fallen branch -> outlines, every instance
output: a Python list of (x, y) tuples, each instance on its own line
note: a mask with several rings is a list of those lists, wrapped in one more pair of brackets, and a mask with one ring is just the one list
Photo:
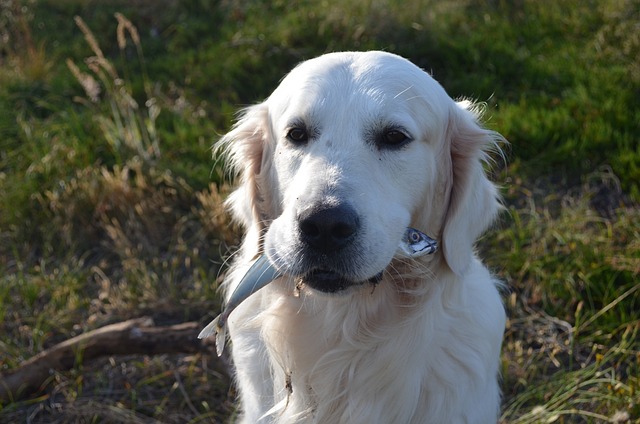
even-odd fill
[(106, 326), (80, 335), (60, 343), (34, 356), (6, 375), (0, 375), (0, 401), (14, 401), (41, 390), (51, 374), (51, 370), (65, 370), (89, 360), (102, 356), (125, 354), (140, 354), (193, 353), (209, 350), (208, 343), (197, 338), (200, 328), (199, 323), (191, 322), (165, 327), (155, 327), (152, 318), (138, 318)]

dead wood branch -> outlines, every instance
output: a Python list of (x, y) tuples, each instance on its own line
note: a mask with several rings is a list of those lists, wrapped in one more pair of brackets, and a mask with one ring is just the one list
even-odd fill
[(102, 356), (128, 354), (145, 354), (149, 355), (173, 353), (195, 353), (209, 350), (208, 343), (196, 338), (201, 328), (197, 322), (190, 322), (164, 327), (155, 327), (152, 318), (138, 318), (106, 326), (80, 335), (60, 343), (27, 360), (16, 369), (0, 376), (0, 401), (16, 401), (42, 389), (53, 370), (65, 370), (89, 360)]

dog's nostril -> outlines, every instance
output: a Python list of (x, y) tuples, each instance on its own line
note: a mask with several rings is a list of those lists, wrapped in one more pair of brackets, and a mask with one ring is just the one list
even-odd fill
[(335, 224), (331, 231), (332, 232), (332, 236), (339, 239), (343, 239), (351, 237), (355, 232), (355, 227), (350, 223), (340, 222)]
[(321, 232), (318, 226), (311, 220), (307, 219), (300, 222), (300, 229), (303, 235), (307, 236), (312, 238), (319, 237)]
[(338, 249), (344, 247), (354, 236), (358, 229), (358, 217), (354, 210), (350, 207), (345, 205), (338, 206), (322, 209), (313, 209), (303, 212), (298, 218), (300, 231), (302, 238), (306, 243), (315, 248), (322, 251), (326, 251)]

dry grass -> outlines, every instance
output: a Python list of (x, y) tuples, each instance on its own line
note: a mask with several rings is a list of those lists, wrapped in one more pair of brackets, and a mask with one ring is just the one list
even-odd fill
[(512, 203), (508, 228), (502, 228), (485, 241), (484, 254), (498, 247), (500, 254), (486, 256), (509, 284), (509, 292), (505, 299), (509, 317), (503, 350), (503, 367), (505, 398), (504, 423), (529, 423), (550, 422), (571, 423), (610, 422), (623, 423), (636, 422), (640, 417), (640, 344), (638, 340), (640, 325), (638, 294), (640, 287), (637, 264), (640, 257), (640, 210), (635, 206), (617, 208), (618, 204), (628, 202), (619, 198), (607, 208), (594, 209), (602, 186), (608, 184), (608, 175), (594, 174), (582, 188), (568, 193), (550, 195), (545, 182), (539, 187), (526, 187), (517, 183), (510, 187)]
[[(127, 80), (120, 77), (113, 63), (105, 57), (94, 35), (80, 16), (74, 17), (94, 55), (84, 60), (91, 73), (84, 73), (71, 59), (67, 59), (67, 65), (85, 91), (87, 99), (77, 99), (98, 111), (95, 118), (103, 135), (116, 154), (134, 153), (147, 162), (161, 157), (156, 123), (160, 110), (157, 99), (153, 96), (150, 82), (143, 71), (143, 80), (146, 97), (144, 107), (140, 107), (134, 97), (132, 88), (128, 85)], [(126, 33), (129, 35), (134, 45), (143, 70), (146, 68), (141, 44), (137, 31), (130, 21), (117, 12), (116, 17), (118, 21), (117, 29), (118, 45), (123, 61), (126, 56), (127, 42)], [(108, 104), (111, 114), (99, 113), (103, 103)], [(122, 152), (128, 150), (132, 152)]]
[[(85, 91), (86, 97), (75, 99), (93, 111), (93, 117), (118, 163), (110, 166), (96, 164), (80, 168), (56, 184), (29, 194), (31, 215), (21, 219), (28, 225), (2, 227), (0, 303), (0, 329), (8, 336), (0, 341), (0, 369), (7, 370), (57, 342), (109, 323), (148, 314), (160, 325), (193, 320), (208, 321), (216, 312), (220, 302), (216, 289), (223, 258), (237, 241), (237, 230), (221, 207), (226, 188), (212, 184), (205, 190), (195, 190), (184, 180), (157, 166), (160, 150), (155, 121), (163, 104), (152, 96), (150, 86), (145, 84), (145, 105), (139, 107), (129, 83), (120, 77), (83, 20), (75, 19), (94, 55), (86, 59), (86, 72), (70, 60), (67, 65)], [(219, 422), (230, 414), (229, 383), (225, 364), (212, 355), (195, 355), (109, 357), (82, 365), (80, 360), (71, 371), (53, 372), (40, 397), (0, 405), (0, 421), (43, 423), (110, 422)], [(50, 150), (28, 165), (27, 175), (45, 174), (63, 158), (72, 158), (79, 154), (77, 148), (54, 139)], [(144, 62), (136, 30), (124, 16), (118, 14), (118, 45), (122, 52), (127, 48), (127, 34), (134, 42), (140, 61)], [(32, 134), (28, 122), (23, 123), (27, 137)]]
[[(50, 245), (52, 255), (36, 264), (11, 263), (0, 291), (1, 329), (10, 337), (0, 343), (0, 366), (11, 369), (23, 359), (61, 340), (108, 323), (150, 313), (158, 323), (173, 323), (191, 320), (207, 321), (216, 313), (215, 305), (219, 305), (215, 282), (224, 255), (236, 240), (236, 232), (223, 213), (219, 194), (215, 186), (195, 193), (185, 182), (135, 161), (108, 171), (105, 167), (81, 169), (65, 186), (37, 197), (37, 204), (47, 211), (51, 227), (42, 229), (46, 245)], [(0, 406), (0, 421), (55, 422), (185, 422), (199, 420), (218, 422), (229, 413), (228, 382), (224, 365), (212, 355), (163, 355), (155, 357), (112, 357), (75, 367), (70, 372), (53, 373), (42, 398)], [(27, 256), (41, 256), (40, 246), (32, 245)]]
[(11, 405), (0, 412), (0, 417), (3, 422), (58, 423), (96, 422), (119, 423), (152, 423), (223, 422), (233, 409), (227, 395), (229, 378), (213, 356), (162, 355), (153, 357), (114, 357), (97, 360), (85, 367), (79, 367), (69, 372), (52, 374), (50, 384), (51, 390), (41, 397)]

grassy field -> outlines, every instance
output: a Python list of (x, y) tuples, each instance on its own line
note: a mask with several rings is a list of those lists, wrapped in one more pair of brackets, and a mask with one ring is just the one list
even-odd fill
[[(433, 74), (453, 97), (467, 96), (487, 103), (487, 125), (509, 139), (508, 164), (494, 172), (508, 206), (499, 223), (477, 246), (493, 270), (508, 284), (503, 297), (510, 316), (503, 349), (503, 423), (640, 423), (640, 104), (640, 0), (563, 1), (354, 0), (350, 2), (167, 0), (160, 9), (153, 0), (0, 0), (0, 340), (0, 373), (9, 373), (24, 360), (61, 341), (107, 324), (147, 315), (160, 324), (210, 320), (220, 308), (215, 283), (240, 235), (220, 206), (229, 189), (219, 163), (211, 159), (211, 144), (230, 127), (236, 109), (263, 99), (294, 64), (327, 51), (381, 49), (402, 54)], [(52, 372), (42, 391), (28, 398), (0, 401), (0, 422), (123, 422), (142, 423), (225, 422), (233, 413), (233, 389), (213, 354), (114, 356), (77, 364), (70, 370)]]

